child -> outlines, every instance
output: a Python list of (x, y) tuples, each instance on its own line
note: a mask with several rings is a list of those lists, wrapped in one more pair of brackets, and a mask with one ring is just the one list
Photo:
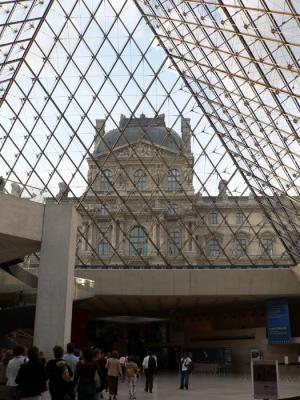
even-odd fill
[(136, 363), (134, 362), (132, 357), (129, 357), (129, 361), (127, 364), (126, 369), (126, 373), (128, 382), (129, 398), (131, 400), (135, 400), (136, 398), (136, 387), (137, 375), (139, 371), (139, 369)]

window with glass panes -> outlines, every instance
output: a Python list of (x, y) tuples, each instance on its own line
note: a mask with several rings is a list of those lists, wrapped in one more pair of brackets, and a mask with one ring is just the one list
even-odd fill
[(108, 169), (104, 170), (101, 176), (100, 183), (100, 191), (109, 191), (111, 187), (112, 177), (112, 171)]
[(100, 215), (103, 216), (108, 216), (109, 212), (108, 214), (108, 208), (107, 204), (101, 204), (100, 209)]
[(146, 190), (146, 176), (143, 170), (139, 169), (134, 172), (134, 183), (136, 187), (137, 190), (141, 191)]
[(269, 238), (263, 238), (262, 240), (261, 238), (261, 242), (262, 252), (263, 254), (272, 255), (273, 253), (273, 239)]
[(146, 234), (143, 228), (139, 226), (136, 226), (130, 231), (129, 240), (130, 238), (129, 255), (134, 256), (138, 255), (142, 256), (146, 256), (147, 254), (148, 242)]
[(103, 237), (99, 242), (99, 255), (102, 256), (109, 256), (109, 244), (107, 238)]
[(214, 225), (218, 224), (218, 222), (217, 213), (215, 211), (211, 211), (213, 212), (210, 212), (209, 217), (209, 223), (210, 225)]
[(212, 239), (208, 241), (208, 257), (216, 258), (217, 257), (220, 255), (220, 249), (218, 240), (214, 239)]
[(168, 190), (173, 191), (178, 190), (179, 188), (180, 173), (179, 172), (177, 169), (170, 169), (168, 172)]
[(245, 252), (247, 248), (248, 242), (248, 240), (244, 238), (238, 238), (235, 243), (233, 254), (236, 257), (241, 257)]
[(178, 254), (180, 249), (181, 242), (180, 237), (180, 232), (178, 231), (174, 231), (176, 232), (172, 232), (169, 234), (168, 243), (168, 254), (171, 256)]
[(244, 213), (240, 211), (239, 210), (236, 214), (236, 223), (237, 225), (241, 225), (244, 224), (244, 223), (246, 219)]
[(167, 210), (168, 214), (173, 215), (175, 215), (177, 211), (177, 205), (175, 204), (168, 204)]

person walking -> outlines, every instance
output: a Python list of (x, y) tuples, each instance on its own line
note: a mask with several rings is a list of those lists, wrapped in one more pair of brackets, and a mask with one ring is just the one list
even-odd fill
[(46, 368), (49, 380), (49, 390), (52, 400), (65, 400), (66, 395), (68, 391), (69, 386), (68, 386), (72, 376), (72, 372), (66, 361), (63, 360), (63, 348), (60, 346), (55, 346), (53, 349), (54, 359), (47, 362)]
[(6, 384), (7, 380), (6, 373), (7, 366), (9, 362), (13, 357), (13, 352), (12, 354), (11, 350), (5, 349), (1, 350), (0, 348), (0, 385), (2, 384)]
[(28, 351), (28, 362), (24, 363), (21, 365), (15, 381), (19, 385), (20, 393), (20, 400), (41, 400), (41, 394), (47, 390), (46, 382), (47, 380), (47, 375), (45, 366), (40, 362), (39, 355), (39, 351), (37, 347), (31, 347)]
[(125, 356), (121, 356), (120, 359), (119, 359), (122, 371), (122, 382), (124, 382), (126, 373), (127, 356), (128, 355), (123, 355)]
[(106, 363), (107, 373), (107, 377), (109, 392), (109, 400), (111, 400), (113, 395), (113, 400), (116, 400), (118, 392), (118, 381), (119, 377), (123, 378), (122, 371), (119, 359), (118, 358), (118, 354), (116, 351), (112, 351), (112, 356), (108, 359)]
[(97, 366), (100, 371), (101, 381), (101, 386), (99, 391), (100, 395), (100, 399), (102, 399), (104, 398), (103, 393), (105, 390), (106, 392), (108, 388), (107, 379), (107, 373), (106, 364), (107, 360), (104, 351), (100, 351), (100, 356), (96, 362)]
[(100, 378), (101, 380), (100, 372), (94, 360), (94, 352), (89, 347), (82, 352), (82, 360), (78, 362), (75, 372), (75, 377), (74, 381), (77, 388), (78, 396), (78, 400), (97, 400), (97, 391), (100, 387)]
[(156, 358), (153, 353), (149, 351), (144, 359), (142, 364), (145, 375), (145, 391), (151, 393), (152, 393), (153, 387), (154, 374), (157, 368), (157, 362)]
[(68, 384), (67, 392), (68, 400), (73, 400), (75, 399), (75, 395), (74, 391), (75, 387), (74, 381), (75, 377), (75, 372), (78, 361), (79, 363), (79, 359), (75, 354), (75, 345), (72, 343), (68, 343), (67, 346), (67, 350), (65, 354), (63, 356), (63, 360), (66, 361), (66, 362), (72, 373), (72, 375), (69, 383)]
[(128, 382), (129, 398), (131, 400), (135, 400), (136, 398), (136, 389), (137, 375), (139, 371), (138, 365), (134, 362), (134, 358), (130, 356), (127, 364), (126, 367), (126, 373)]
[(25, 358), (25, 350), (24, 346), (17, 345), (13, 350), (13, 353), (14, 357), (9, 361), (6, 369), (6, 373), (7, 381), (6, 385), (8, 386), (9, 394), (9, 399), (12, 400), (19, 400), (20, 396), (20, 392), (19, 394), (20, 389), (18, 384), (16, 384), (15, 380), (19, 371), (21, 365), (27, 362), (28, 360), (26, 356)]
[(180, 360), (180, 388), (181, 390), (185, 389), (188, 390), (189, 382), (189, 377), (192, 363), (192, 359), (190, 358), (186, 352), (184, 352)]

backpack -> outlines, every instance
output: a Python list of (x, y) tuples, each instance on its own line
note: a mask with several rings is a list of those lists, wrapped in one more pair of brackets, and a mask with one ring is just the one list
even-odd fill
[(194, 367), (194, 366), (192, 361), (188, 363), (187, 368), (188, 373), (191, 373), (193, 371)]
[(101, 387), (101, 379), (98, 371), (96, 368), (94, 375), (94, 381), (96, 389), (97, 390), (99, 390)]
[(62, 373), (61, 377), (64, 382), (70, 382), (71, 378), (69, 372), (68, 367), (66, 364), (62, 366)]
[(127, 367), (127, 376), (128, 378), (132, 378), (136, 376), (136, 373), (135, 368), (131, 367)]
[(148, 370), (154, 372), (156, 369), (156, 361), (154, 357), (153, 356), (149, 356), (148, 363)]

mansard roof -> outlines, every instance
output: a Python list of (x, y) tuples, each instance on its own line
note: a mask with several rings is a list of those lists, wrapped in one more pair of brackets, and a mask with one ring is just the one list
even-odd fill
[(183, 148), (183, 143), (181, 137), (172, 129), (166, 127), (164, 113), (153, 118), (147, 118), (143, 114), (138, 118), (127, 118), (122, 115), (120, 120), (119, 127), (110, 131), (108, 131), (98, 143), (94, 152), (96, 154), (102, 154), (122, 146), (136, 142), (142, 139), (151, 143), (180, 152)]

